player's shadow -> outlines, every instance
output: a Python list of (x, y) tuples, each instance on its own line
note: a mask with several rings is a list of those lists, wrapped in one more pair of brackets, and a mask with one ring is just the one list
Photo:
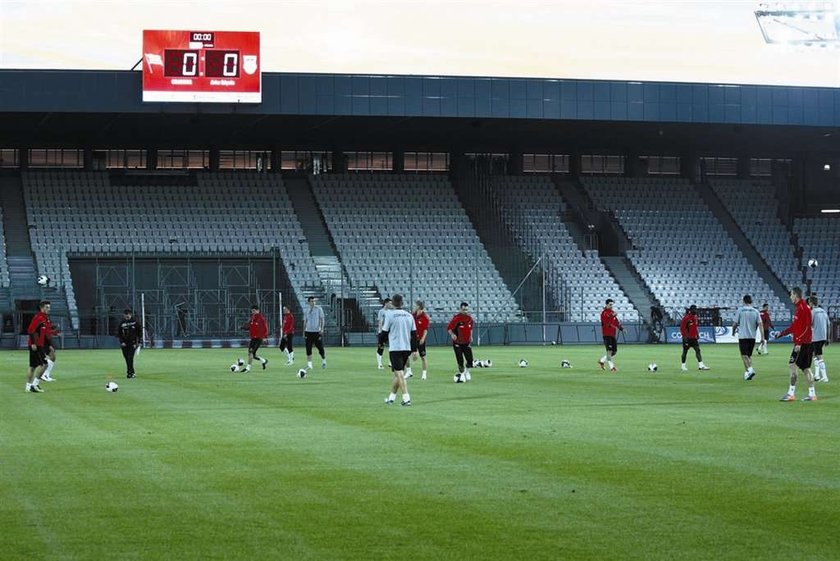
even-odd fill
[(507, 394), (499, 393), (495, 393), (493, 394), (486, 394), (471, 396), (452, 396), (454, 397), (418, 401), (418, 403), (428, 404), (449, 402), (453, 401), (476, 400), (503, 397)]

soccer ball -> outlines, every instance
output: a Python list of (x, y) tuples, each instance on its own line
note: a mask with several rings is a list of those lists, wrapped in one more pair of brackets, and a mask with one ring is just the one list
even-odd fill
[(301, 379), (305, 378), (307, 374), (307, 370), (302, 368), (298, 370), (297, 375), (300, 379)]
[(105, 387), (108, 392), (116, 392), (118, 389), (118, 385), (114, 382), (108, 382)]
[(528, 367), (528, 361), (525, 359), (520, 359), (518, 363), (518, 365), (520, 368), (524, 368)]
[(477, 368), (488, 368), (492, 367), (492, 361), (488, 359), (486, 360), (474, 360), (473, 362), (473, 366)]
[(230, 367), (230, 371), (236, 373), (236, 372), (240, 372), (245, 365), (245, 361), (242, 358), (238, 359), (236, 363), (232, 364)]
[(810, 258), (807, 263), (809, 267), (813, 269), (818, 267), (819, 263), (817, 259), (814, 258)]
[(463, 383), (465, 380), (465, 376), (462, 376), (462, 374), (456, 372), (454, 376), (453, 377), (453, 381), (456, 383)]
[(647, 367), (648, 371), (652, 372), (656, 372), (658, 369), (658, 367), (656, 363), (650, 363)]
[(37, 284), (42, 287), (47, 287), (50, 283), (50, 279), (48, 276), (41, 274), (43, 275), (39, 275), (36, 279)]
[(230, 371), (234, 373), (239, 372), (240, 370), (240, 368), (238, 364), (234, 364), (230, 365)]
[(561, 362), (561, 367), (564, 368), (572, 368), (572, 366), (569, 360), (565, 359), (564, 358)]

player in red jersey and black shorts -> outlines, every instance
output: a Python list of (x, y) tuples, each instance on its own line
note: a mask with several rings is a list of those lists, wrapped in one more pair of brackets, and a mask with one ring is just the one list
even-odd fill
[(288, 306), (283, 306), (283, 317), (281, 331), (281, 338), (279, 344), (279, 348), (287, 354), (287, 365), (290, 365), (294, 363), (293, 339), (294, 335), (294, 318)]
[(268, 336), (268, 327), (264, 316), (260, 313), (258, 305), (254, 304), (250, 308), (251, 314), (251, 318), (248, 326), (250, 339), (247, 362), (245, 366), (245, 372), (251, 371), (251, 365), (254, 358), (260, 361), (264, 370), (267, 365), (269, 360), (260, 357), (256, 354), (263, 342)]
[(600, 314), (600, 318), (602, 329), (602, 335), (606, 351), (606, 353), (599, 361), (599, 367), (604, 371), (606, 362), (608, 364), (611, 372), (618, 372), (613, 362), (613, 358), (617, 352), (617, 331), (623, 331), (623, 327), (613, 309), (614, 300), (608, 298), (605, 303), (605, 307)]
[(811, 370), (813, 356), (812, 341), (812, 315), (811, 310), (802, 296), (802, 290), (798, 287), (793, 287), (790, 292), (790, 298), (795, 307), (794, 315), (791, 325), (779, 334), (776, 339), (783, 337), (789, 334), (792, 335), (794, 346), (789, 360), (790, 376), (789, 391), (779, 400), (787, 402), (795, 401), (795, 388), (797, 381), (797, 368), (802, 371), (806, 378), (809, 394), (803, 401), (816, 401), (817, 397), (815, 393), (814, 380)]
[(681, 371), (687, 371), (686, 361), (688, 350), (693, 348), (698, 362), (698, 370), (710, 370), (703, 362), (699, 342), (699, 320), (697, 316), (697, 305), (691, 305), (682, 319), (680, 325), (680, 329), (682, 340)]
[(769, 307), (768, 303), (763, 303), (760, 313), (760, 317), (762, 328), (763, 339), (758, 350), (759, 354), (767, 355), (769, 353), (768, 346), (770, 331), (773, 327), (769, 311)]
[(471, 375), (469, 370), (473, 365), (473, 355), (471, 347), (472, 337), (474, 322), (468, 311), (469, 306), (467, 302), (461, 302), (459, 310), (453, 317), (447, 326), (447, 330), (453, 342), (453, 347), (458, 367), (458, 373), (454, 376), (455, 383), (463, 383), (471, 380)]
[(415, 352), (412, 360), (417, 360), (418, 354), (422, 363), (422, 373), (421, 380), (427, 380), (426, 340), (430, 319), (425, 310), (425, 303), (421, 300), (415, 301), (415, 308), (412, 314), (414, 316), (418, 341), (418, 350)]
[(51, 327), (48, 316), (51, 304), (46, 300), (39, 302), (38, 311), (33, 318), (28, 328), (29, 358), (29, 367), (27, 377), (26, 392), (39, 393), (43, 392), (39, 385), (39, 379), (47, 365), (47, 356), (49, 352), (47, 345), (49, 338)]

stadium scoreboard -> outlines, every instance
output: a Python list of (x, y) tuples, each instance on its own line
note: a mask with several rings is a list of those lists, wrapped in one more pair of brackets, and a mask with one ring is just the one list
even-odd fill
[(260, 32), (197, 31), (143, 30), (143, 88), (142, 101), (147, 102), (206, 102), (229, 103), (261, 103)]

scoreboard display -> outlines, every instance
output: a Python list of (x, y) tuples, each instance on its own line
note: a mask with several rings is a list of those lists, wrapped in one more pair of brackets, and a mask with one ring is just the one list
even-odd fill
[(261, 103), (260, 32), (197, 31), (143, 30), (143, 93), (142, 98), (144, 102), (208, 102), (231, 103)]

